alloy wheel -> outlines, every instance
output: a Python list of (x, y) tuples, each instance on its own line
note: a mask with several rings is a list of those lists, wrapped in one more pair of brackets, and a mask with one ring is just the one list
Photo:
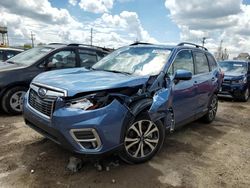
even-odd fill
[(214, 96), (211, 102), (209, 109), (209, 119), (211, 119), (211, 120), (215, 118), (217, 110), (218, 104), (218, 100), (216, 96)]
[(22, 112), (23, 100), (26, 92), (24, 91), (19, 91), (17, 92), (16, 92), (11, 96), (10, 101), (10, 107), (14, 110), (18, 112)]
[(125, 139), (125, 143), (124, 141), (126, 151), (131, 157), (136, 158), (143, 158), (148, 156), (153, 152), (154, 152), (158, 145), (159, 141), (159, 130), (155, 123), (149, 120), (139, 120), (134, 123), (127, 131), (127, 133)]

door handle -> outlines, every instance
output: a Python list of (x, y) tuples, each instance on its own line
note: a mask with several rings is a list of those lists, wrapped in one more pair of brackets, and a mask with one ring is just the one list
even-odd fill
[(212, 77), (212, 81), (215, 81), (215, 77)]

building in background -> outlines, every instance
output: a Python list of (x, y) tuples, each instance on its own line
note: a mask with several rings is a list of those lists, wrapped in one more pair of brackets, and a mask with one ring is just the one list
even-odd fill
[(0, 47), (8, 47), (9, 45), (8, 32), (7, 27), (4, 27), (0, 26), (0, 35), (1, 33), (0, 42)]

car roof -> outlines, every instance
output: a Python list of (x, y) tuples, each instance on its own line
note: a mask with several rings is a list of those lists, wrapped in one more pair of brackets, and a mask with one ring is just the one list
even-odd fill
[(7, 50), (16, 51), (20, 51), (21, 52), (25, 50), (21, 49), (15, 48), (4, 47), (0, 47), (0, 50)]
[(113, 51), (115, 49), (109, 48), (108, 48), (97, 46), (84, 44), (72, 43), (68, 44), (60, 43), (50, 43), (46, 45), (43, 45), (46, 47), (50, 47), (58, 49), (58, 48), (67, 47), (79, 47), (87, 49), (94, 49), (98, 51), (104, 52), (105, 53), (109, 53)]

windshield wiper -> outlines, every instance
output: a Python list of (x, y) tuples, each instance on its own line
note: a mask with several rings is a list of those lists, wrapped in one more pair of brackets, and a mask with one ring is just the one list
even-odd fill
[(7, 63), (12, 64), (17, 64), (15, 62), (11, 61), (6, 61)]
[(96, 69), (91, 67), (90, 69), (92, 70), (103, 71), (117, 73), (119, 73), (127, 75), (131, 75), (131, 73), (127, 72), (114, 70), (102, 69)]
[(112, 70), (103, 69), (103, 71), (111, 72), (115, 73), (119, 73), (127, 75), (131, 75), (131, 73), (122, 71)]

